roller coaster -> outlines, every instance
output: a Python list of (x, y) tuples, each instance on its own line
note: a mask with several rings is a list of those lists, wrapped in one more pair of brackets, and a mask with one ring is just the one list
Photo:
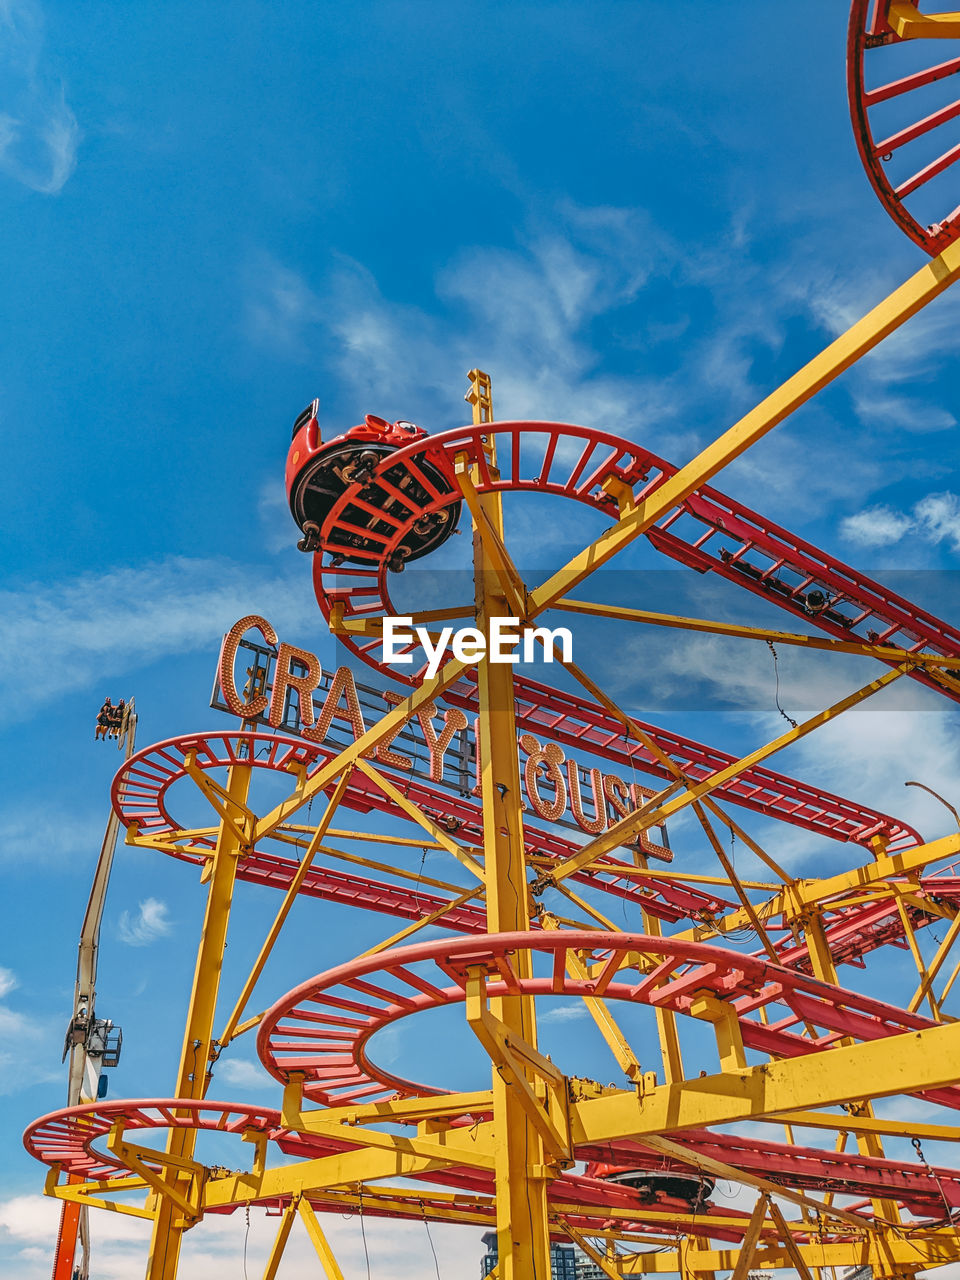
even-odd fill
[[(281, 640), (265, 617), (241, 618), (223, 640), (218, 695), (237, 727), (178, 736), (130, 755), (113, 780), (111, 806), (131, 845), (201, 867), (206, 905), (176, 1082), (168, 1097), (93, 1101), (49, 1113), (27, 1129), (26, 1149), (48, 1166), (46, 1193), (73, 1207), (133, 1214), (152, 1223), (148, 1280), (174, 1280), (184, 1235), (205, 1217), (263, 1205), (280, 1216), (264, 1278), (277, 1276), (295, 1219), (302, 1220), (328, 1278), (343, 1279), (321, 1219), (335, 1212), (476, 1226), (497, 1232), (496, 1280), (548, 1280), (551, 1240), (573, 1241), (603, 1275), (713, 1276), (785, 1268), (809, 1277), (862, 1266), (891, 1280), (960, 1260), (960, 1169), (928, 1163), (923, 1144), (960, 1142), (960, 1024), (949, 1006), (960, 971), (960, 832), (929, 842), (902, 820), (771, 768), (772, 758), (903, 679), (960, 702), (960, 630), (711, 486), (721, 471), (960, 277), (960, 208), (947, 198), (960, 143), (937, 152), (936, 139), (960, 119), (960, 104), (933, 101), (960, 70), (960, 13), (926, 13), (907, 0), (853, 0), (848, 52), (851, 113), (863, 165), (884, 206), (932, 260), (727, 431), (681, 467), (593, 426), (494, 419), (490, 377), (470, 372), (471, 424), (437, 433), (376, 417), (325, 442), (316, 401), (297, 420), (287, 466), (288, 492), (322, 616), (352, 661), (325, 674), (315, 654)], [(415, 638), (400, 668), (383, 661), (383, 620), (403, 615), (424, 628), (464, 621), (486, 636), (494, 619), (513, 618), (550, 638), (545, 619), (586, 618), (611, 639), (657, 627), (862, 659), (864, 684), (743, 755), (637, 720), (571, 657), (558, 662), (570, 687), (536, 681), (505, 663), (449, 657), (431, 678)], [(405, 923), (374, 949), (306, 979), (261, 1014), (249, 1014), (251, 996), (300, 896), (383, 914)], [(752, 620), (732, 623), (589, 599), (597, 571), (642, 543), (671, 563), (743, 589)], [(468, 1093), (401, 1075), (377, 1061), (377, 1033), (438, 1009), (465, 1022), (490, 1084)], [(603, 532), (534, 586), (519, 573), (506, 532), (504, 502), (541, 504), (546, 497), (587, 507)], [(578, 1003), (605, 1043), (620, 1083), (603, 1084), (543, 1053), (537, 1016), (555, 1000)], [(281, 894), (256, 961), (226, 1015), (221, 973), (237, 880)], [(469, 591), (410, 610), (398, 597), (410, 561), (435, 555), (470, 518)], [(256, 1034), (258, 1057), (278, 1086), (275, 1108), (208, 1099), (218, 1059), (239, 1036)], [(798, 879), (746, 828), (759, 817), (823, 850), (820, 876)], [(662, 834), (681, 813), (695, 823), (716, 873), (690, 873)], [(878, 997), (877, 965), (891, 955), (916, 972), (901, 1003)], [(199, 1150), (208, 1134), (235, 1136), (239, 1169), (204, 1163)], [(210, 825), (198, 827), (177, 799), (191, 786), (211, 811)], [(426, 848), (451, 859), (448, 876), (424, 876), (415, 855)], [(746, 1189), (751, 1208), (715, 1203), (718, 1179)], [(738, 875), (729, 841), (748, 849), (765, 880)], [(405, 688), (376, 697), (355, 676), (363, 670)], [(782, 628), (755, 625), (755, 611), (786, 613)], [(643, 923), (640, 932), (614, 923), (620, 903)], [(60, 1249), (56, 1280), (72, 1274), (73, 1250)], [(233, 673), (240, 649), (252, 659), (246, 683)], [(412, 758), (415, 726), (429, 759)]]

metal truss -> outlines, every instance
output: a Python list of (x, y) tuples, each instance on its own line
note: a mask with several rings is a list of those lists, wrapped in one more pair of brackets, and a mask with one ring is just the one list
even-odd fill
[[(960, 59), (930, 63), (896, 82), (865, 89), (866, 68), (878, 51), (913, 41), (920, 53), (960, 36), (960, 15), (922, 13), (915, 4), (854, 2), (851, 23), (851, 94), (863, 157), (884, 203), (935, 258), (736, 424), (680, 468), (604, 431), (561, 423), (494, 421), (489, 377), (471, 372), (472, 424), (401, 447), (342, 490), (318, 534), (314, 588), (329, 629), (363, 662), (379, 670), (383, 618), (397, 613), (388, 577), (413, 526), (460, 502), (473, 523), (470, 597), (413, 615), (418, 626), (465, 618), (488, 636), (494, 619), (588, 614), (615, 628), (664, 627), (860, 657), (863, 686), (740, 757), (633, 718), (571, 659), (564, 663), (577, 694), (513, 675), (511, 666), (451, 659), (430, 679), (412, 645), (409, 691), (373, 722), (358, 705), (309, 707), (299, 733), (270, 705), (270, 674), (296, 687), (291, 660), (309, 672), (311, 654), (266, 640), (237, 729), (179, 736), (135, 754), (115, 777), (111, 801), (130, 843), (201, 867), (206, 906), (175, 1088), (170, 1098), (86, 1103), (49, 1114), (27, 1129), (26, 1149), (49, 1166), (46, 1191), (67, 1204), (139, 1216), (153, 1222), (148, 1280), (174, 1280), (184, 1235), (207, 1215), (264, 1205), (281, 1218), (264, 1276), (277, 1276), (294, 1222), (302, 1222), (328, 1278), (342, 1275), (319, 1220), (328, 1211), (496, 1228), (499, 1280), (547, 1280), (550, 1240), (572, 1240), (611, 1278), (658, 1273), (690, 1277), (789, 1267), (806, 1279), (835, 1267), (865, 1267), (890, 1280), (960, 1260), (960, 1170), (924, 1159), (923, 1142), (960, 1142), (960, 1026), (947, 1004), (960, 971), (960, 833), (929, 842), (899, 819), (771, 769), (773, 757), (905, 677), (954, 702), (960, 700), (960, 631), (710, 486), (721, 470), (960, 277), (956, 210), (925, 232), (903, 203), (953, 162), (953, 150), (897, 187), (882, 178), (883, 157), (960, 115), (945, 109), (874, 143), (873, 109), (954, 74)], [(675, 562), (733, 583), (803, 623), (793, 631), (654, 612), (631, 600), (607, 606), (589, 598), (590, 576), (640, 539)], [(305, 981), (262, 1012), (250, 1011), (253, 993), (299, 895), (382, 913), (405, 923), (375, 948)], [(463, 1019), (490, 1084), (470, 1093), (408, 1079), (376, 1063), (372, 1036), (397, 1022), (438, 1008)], [(523, 580), (504, 536), (503, 495), (564, 497), (605, 518), (605, 531), (536, 586)], [(556, 998), (580, 1002), (608, 1048), (620, 1083), (602, 1084), (550, 1060), (538, 1045), (538, 1007)], [(276, 890), (256, 962), (236, 993), (220, 989), (236, 880)], [(254, 1030), (260, 1059), (279, 1087), (275, 1109), (207, 1099), (221, 1052)], [(828, 873), (798, 880), (740, 824), (754, 814), (833, 843)], [(692, 874), (655, 837), (681, 811), (691, 815), (716, 874)], [(873, 963), (890, 946), (910, 956), (912, 993), (899, 1004), (877, 997)], [(473, 776), (454, 786), (443, 779), (444, 744), (474, 721)], [(211, 1133), (237, 1138), (237, 1170), (203, 1162), (201, 1147)], [(717, 1177), (747, 1188), (751, 1209), (726, 1209), (709, 1199)], [(766, 879), (742, 878), (727, 850), (733, 838), (752, 852)], [(878, 1099), (904, 1099), (923, 1110), (923, 1122), (876, 1114)], [(429, 748), (429, 772), (402, 755), (417, 722)], [(206, 826), (180, 820), (179, 792), (206, 805)], [(287, 780), (287, 797), (269, 808), (258, 797), (265, 778)], [(613, 904), (639, 911), (642, 931), (617, 927)], [(444, 876), (422, 874), (427, 849), (450, 859)], [(924, 938), (932, 924), (944, 930), (933, 955)], [(227, 637), (232, 662), (243, 626)]]

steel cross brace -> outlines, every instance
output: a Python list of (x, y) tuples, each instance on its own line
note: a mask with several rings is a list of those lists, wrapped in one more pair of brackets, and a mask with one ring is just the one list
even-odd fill
[[(512, 1086), (523, 1109), (540, 1133), (558, 1168), (570, 1167), (574, 1163), (570, 1127), (570, 1114), (567, 1079), (552, 1062), (530, 1046), (519, 1035), (491, 1013), (487, 1005), (485, 968), (473, 965), (468, 971), (466, 986), (466, 1021), (489, 1055), (496, 1070)], [(532, 1086), (526, 1076), (531, 1069), (544, 1083), (545, 1098)]]
[[(192, 1226), (202, 1217), (201, 1196), (203, 1183), (207, 1175), (207, 1169), (197, 1161), (123, 1141), (123, 1122), (117, 1122), (112, 1127), (107, 1145), (111, 1152), (137, 1177), (147, 1184), (158, 1194), (181, 1210), (184, 1227)], [(186, 1194), (175, 1184), (185, 1181), (189, 1176), (189, 1190)], [(172, 1179), (151, 1166), (159, 1165), (172, 1174)]]

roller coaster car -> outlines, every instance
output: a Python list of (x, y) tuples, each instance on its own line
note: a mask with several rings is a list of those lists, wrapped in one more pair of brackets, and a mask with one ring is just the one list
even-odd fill
[(593, 1163), (587, 1166), (586, 1172), (590, 1176), (631, 1187), (640, 1193), (645, 1202), (661, 1204), (667, 1207), (676, 1207), (677, 1202), (685, 1209), (699, 1209), (705, 1205), (715, 1186), (715, 1180), (697, 1173), (663, 1169), (651, 1170), (636, 1167)]
[[(368, 561), (380, 557), (386, 539), (393, 538), (399, 521), (406, 522), (419, 511), (408, 533), (391, 554), (388, 566), (395, 570), (437, 548), (456, 530), (462, 500), (439, 469), (425, 456), (386, 469), (380, 478), (373, 475), (381, 461), (405, 446), (425, 438), (428, 433), (414, 423), (402, 420), (392, 423), (373, 415), (366, 415), (364, 422), (324, 443), (318, 423), (318, 400), (314, 400), (296, 419), (286, 466), (286, 485), (291, 511), (304, 536), (298, 543), (300, 551), (311, 552), (322, 550), (321, 531), (329, 512), (348, 486), (359, 483), (365, 486), (358, 495), (363, 505), (350, 506), (340, 515), (350, 531), (337, 527), (336, 540), (339, 553), (348, 545), (356, 554), (343, 552), (341, 559)], [(435, 493), (429, 492), (422, 479), (434, 487)], [(364, 537), (363, 530), (380, 537)]]

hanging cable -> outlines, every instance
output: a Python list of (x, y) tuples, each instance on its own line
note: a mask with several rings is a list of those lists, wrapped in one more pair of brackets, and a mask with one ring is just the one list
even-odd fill
[(365, 1259), (367, 1280), (371, 1280), (371, 1273), (369, 1256), (365, 1232), (363, 1201), (363, 1192), (361, 1187), (359, 1191), (359, 1216), (362, 1240)]
[(433, 1257), (435, 1265), (437, 1280), (442, 1280), (437, 1253), (433, 1242), (425, 1207), (423, 1200), (421, 1198), (420, 1206), (428, 1240)]
[(796, 730), (798, 727), (798, 722), (788, 715), (780, 703), (780, 683), (777, 652), (772, 641), (768, 639), (766, 642), (769, 648), (773, 658), (776, 684), (775, 687), (775, 699), (776, 707), (781, 716)]
[(244, 1237), (243, 1250), (243, 1276), (244, 1280), (248, 1280), (247, 1271), (247, 1252), (250, 1229), (250, 1208), (246, 1205), (245, 1212), (246, 1224)]
[(940, 1178), (925, 1158), (919, 1138), (914, 1137), (910, 1142), (913, 1147), (928, 1176), (932, 1177), (935, 1181), (944, 1205), (947, 1223), (954, 1224), (954, 1210), (949, 1201)]

